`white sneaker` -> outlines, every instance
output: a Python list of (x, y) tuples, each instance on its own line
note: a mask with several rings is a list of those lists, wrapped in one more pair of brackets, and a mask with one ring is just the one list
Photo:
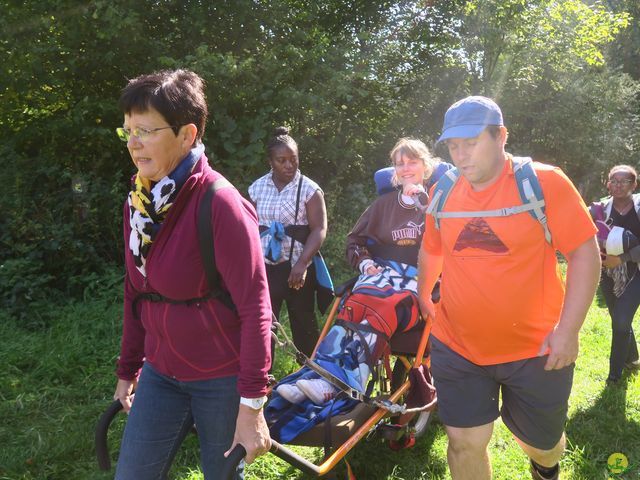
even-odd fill
[(296, 382), (296, 386), (316, 405), (322, 405), (336, 396), (338, 392), (338, 389), (323, 379), (311, 379), (307, 380), (303, 379)]
[(301, 402), (306, 399), (305, 395), (296, 385), (288, 384), (282, 384), (276, 388), (276, 391), (286, 400), (291, 403), (296, 404)]

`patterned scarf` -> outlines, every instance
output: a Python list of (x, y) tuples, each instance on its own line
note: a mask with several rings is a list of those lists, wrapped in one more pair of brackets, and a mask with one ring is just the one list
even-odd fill
[(153, 182), (137, 174), (132, 182), (132, 189), (129, 194), (128, 199), (131, 231), (129, 241), (129, 248), (133, 255), (137, 269), (146, 277), (145, 263), (151, 246), (158, 233), (167, 214), (185, 181), (189, 177), (194, 166), (204, 152), (204, 145), (198, 143), (171, 173), (157, 182)]

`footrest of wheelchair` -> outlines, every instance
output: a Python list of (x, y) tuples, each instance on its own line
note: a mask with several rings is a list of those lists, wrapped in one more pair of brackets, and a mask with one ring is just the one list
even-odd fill
[[(331, 438), (333, 447), (341, 445), (362, 425), (371, 417), (377, 408), (359, 402), (351, 411), (341, 415), (336, 415), (331, 418)], [(325, 421), (312, 428), (308, 431), (301, 434), (287, 444), (310, 446), (324, 446), (325, 436)]]

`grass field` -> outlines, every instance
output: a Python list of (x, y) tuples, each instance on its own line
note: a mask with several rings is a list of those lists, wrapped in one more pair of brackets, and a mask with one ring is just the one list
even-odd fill
[[(56, 308), (48, 328), (31, 332), (0, 311), (0, 480), (109, 479), (114, 472), (100, 472), (96, 464), (93, 438), (96, 421), (111, 400), (115, 382), (113, 371), (119, 346), (121, 299), (117, 278), (109, 277), (87, 286), (84, 301)], [(605, 388), (610, 337), (609, 319), (605, 309), (595, 300), (581, 334), (581, 353), (578, 359), (567, 427), (569, 448), (562, 461), (563, 479), (587, 480), (640, 478), (640, 376), (626, 374), (620, 386)], [(348, 457), (357, 479), (404, 480), (450, 478), (446, 462), (446, 438), (437, 418), (427, 435), (418, 441), (414, 448), (398, 452), (391, 451), (382, 440), (374, 437), (362, 442)], [(490, 447), (496, 479), (528, 479), (527, 461), (504, 426), (498, 421)], [(247, 479), (309, 479), (272, 455), (265, 455), (247, 469)], [(171, 478), (182, 480), (202, 479), (198, 468), (197, 439), (191, 435), (183, 445), (172, 471)], [(631, 465), (627, 472), (617, 475), (608, 473), (607, 460), (612, 453), (624, 453)], [(120, 415), (110, 435), (112, 454), (116, 457), (124, 415)], [(277, 370), (284, 371), (292, 364), (280, 357)], [(306, 454), (320, 456), (319, 450), (306, 449)], [(344, 479), (344, 466), (335, 470)]]

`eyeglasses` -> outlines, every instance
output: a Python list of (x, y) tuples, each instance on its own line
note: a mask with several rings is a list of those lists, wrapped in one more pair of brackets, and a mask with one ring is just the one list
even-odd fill
[(629, 179), (620, 179), (622, 180), (615, 179), (611, 179), (607, 181), (612, 185), (615, 186), (626, 186), (631, 185), (634, 181), (635, 180)]
[(120, 140), (127, 143), (132, 135), (139, 139), (140, 141), (144, 141), (153, 133), (158, 131), (177, 127), (171, 126), (166, 126), (152, 129), (148, 129), (141, 127), (137, 127), (132, 130), (128, 128), (122, 127), (116, 128), (117, 134)]

